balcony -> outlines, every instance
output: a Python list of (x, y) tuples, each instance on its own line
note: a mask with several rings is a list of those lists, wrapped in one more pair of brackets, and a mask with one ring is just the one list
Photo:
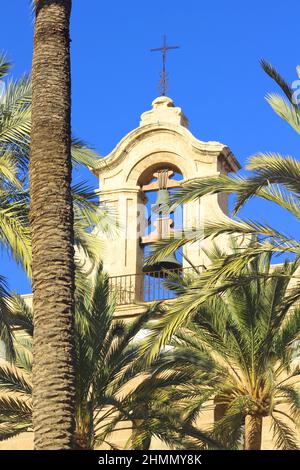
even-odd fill
[(109, 286), (111, 292), (115, 297), (117, 305), (128, 305), (136, 303), (157, 301), (175, 299), (177, 294), (166, 287), (165, 282), (169, 273), (183, 277), (188, 276), (190, 277), (196, 274), (195, 268), (188, 267), (178, 269), (139, 274), (133, 274), (111, 277), (109, 279)]

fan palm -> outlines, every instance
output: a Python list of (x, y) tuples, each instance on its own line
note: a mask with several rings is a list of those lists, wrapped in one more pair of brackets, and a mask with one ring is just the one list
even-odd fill
[[(156, 347), (156, 352), (174, 330), (174, 318), (178, 315), (186, 320), (175, 331), (175, 335), (169, 340), (172, 347), (158, 354), (155, 374), (161, 374), (167, 371), (185, 371), (190, 387), (183, 382), (173, 392), (173, 400), (182, 404), (187, 422), (194, 423), (204, 409), (212, 406), (210, 401), (214, 400), (218, 407), (219, 417), (214, 426), (212, 436), (230, 448), (238, 448), (243, 440), (245, 449), (260, 449), (263, 422), (266, 417), (271, 417), (275, 445), (278, 449), (298, 449), (295, 427), (299, 425), (300, 411), (299, 366), (295, 360), (296, 350), (299, 346), (300, 320), (300, 308), (293, 305), (300, 299), (299, 282), (292, 288), (290, 282), (300, 264), (287, 262), (275, 267), (270, 265), (271, 255), (263, 254), (255, 258), (231, 283), (231, 287), (219, 285), (218, 294), (203, 302), (200, 295), (199, 284), (200, 273), (188, 279), (173, 275), (166, 284), (179, 295), (169, 312), (156, 324), (148, 342)], [(215, 256), (219, 258), (222, 254), (216, 251)]]
[[(88, 449), (103, 445), (115, 449), (114, 431), (127, 430), (130, 437), (125, 445), (136, 448), (149, 448), (152, 436), (157, 436), (169, 445), (182, 448), (186, 445), (198, 447), (204, 442), (213, 447), (218, 447), (218, 443), (197, 429), (192, 424), (181, 422), (179, 408), (177, 413), (175, 406), (166, 400), (171, 386), (181, 383), (184, 374), (157, 378), (148, 374), (140, 355), (140, 341), (136, 335), (146, 327), (149, 320), (160, 312), (160, 306), (154, 303), (145, 313), (128, 325), (114, 318), (115, 305), (110, 293), (108, 279), (99, 266), (91, 278), (87, 281), (81, 276), (77, 276), (77, 290), (75, 324), (76, 348), (76, 427), (75, 437), (77, 448)], [(15, 436), (22, 432), (30, 430), (32, 426), (31, 378), (32, 370), (32, 344), (33, 326), (31, 309), (20, 296), (15, 295), (11, 301), (12, 308), (8, 316), (7, 325), (15, 328), (14, 343), (15, 359), (0, 366), (0, 441)]]

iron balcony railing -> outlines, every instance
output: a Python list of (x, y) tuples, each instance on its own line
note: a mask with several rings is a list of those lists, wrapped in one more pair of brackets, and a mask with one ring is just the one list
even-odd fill
[(176, 293), (168, 288), (166, 285), (166, 281), (171, 279), (170, 273), (181, 277), (192, 276), (196, 274), (199, 268), (185, 267), (187, 268), (182, 268), (165, 271), (161, 271), (139, 274), (133, 274), (111, 277), (109, 279), (109, 285), (111, 293), (114, 295), (117, 305), (127, 305), (142, 302), (147, 302), (172, 299), (176, 298)]

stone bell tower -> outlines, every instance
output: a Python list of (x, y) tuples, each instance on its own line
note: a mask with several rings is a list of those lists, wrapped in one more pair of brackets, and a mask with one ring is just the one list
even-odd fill
[[(124, 284), (124, 292), (130, 292), (130, 302), (145, 300), (143, 293), (143, 270), (145, 245), (152, 242), (153, 232), (146, 234), (148, 216), (145, 212), (148, 196), (151, 192), (161, 188), (170, 190), (194, 179), (234, 172), (241, 167), (228, 147), (218, 142), (204, 142), (194, 137), (188, 129), (188, 120), (181, 109), (175, 106), (172, 99), (162, 95), (153, 101), (151, 110), (142, 114), (139, 127), (127, 134), (109, 155), (99, 160), (97, 167), (94, 171), (100, 182), (100, 201), (115, 209), (120, 227), (117, 237), (111, 240), (106, 240), (104, 254), (104, 268), (112, 279), (124, 276), (122, 284), (130, 283), (130, 288)], [(183, 206), (183, 228), (199, 227), (216, 217), (227, 217), (227, 197), (223, 195), (209, 195)], [(206, 258), (200, 242), (186, 247), (183, 259), (183, 267), (188, 265), (187, 258), (195, 266), (203, 265)], [(167, 226), (171, 228), (171, 221), (167, 221)], [(177, 174), (177, 179), (172, 178)]]

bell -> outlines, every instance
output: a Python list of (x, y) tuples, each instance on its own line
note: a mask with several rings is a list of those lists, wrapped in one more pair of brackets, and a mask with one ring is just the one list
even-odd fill
[[(157, 197), (156, 202), (152, 207), (152, 212), (158, 214), (158, 218), (154, 224), (160, 237), (166, 236), (167, 231), (169, 234), (170, 225), (173, 221), (169, 218), (170, 210), (170, 196), (169, 192), (167, 188), (163, 186), (163, 176), (167, 175), (167, 171), (165, 170), (159, 173), (158, 177), (160, 184), (160, 188), (157, 193)], [(174, 270), (179, 269), (182, 267), (176, 258), (175, 254), (172, 253), (160, 261), (150, 265), (146, 264), (144, 265), (143, 270), (144, 273), (149, 273), (152, 277), (158, 276), (160, 277), (162, 272), (166, 270)], [(149, 236), (148, 241), (149, 243)]]
[(156, 202), (152, 207), (152, 212), (157, 213), (167, 213), (169, 212), (170, 204), (170, 198), (169, 191), (166, 189), (159, 189), (157, 193), (157, 197)]
[(159, 189), (157, 192), (157, 197), (156, 204), (154, 205), (169, 204), (170, 200), (170, 197), (168, 189)]
[(153, 276), (154, 275), (160, 273), (165, 270), (172, 270), (181, 269), (182, 267), (181, 263), (177, 260), (175, 254), (171, 253), (160, 261), (157, 262), (153, 264), (145, 264), (143, 268), (143, 273), (148, 273)]

